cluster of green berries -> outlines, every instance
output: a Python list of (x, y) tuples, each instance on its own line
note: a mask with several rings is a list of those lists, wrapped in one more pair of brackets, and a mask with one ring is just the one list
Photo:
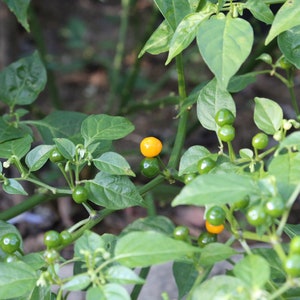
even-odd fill
[(145, 177), (152, 178), (156, 176), (160, 173), (160, 164), (159, 160), (157, 156), (161, 153), (163, 147), (162, 143), (158, 138), (154, 137), (150, 136), (152, 137), (145, 137), (140, 143), (140, 151), (141, 153), (144, 157), (140, 164), (140, 168), (141, 172)]

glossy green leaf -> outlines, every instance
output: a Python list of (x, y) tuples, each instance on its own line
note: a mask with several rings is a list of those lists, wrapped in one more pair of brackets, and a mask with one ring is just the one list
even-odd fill
[(300, 25), (300, 20), (299, 16), (300, 12), (300, 0), (287, 0), (281, 7), (276, 14), (270, 30), (266, 39), (265, 42), (266, 45), (270, 43), (273, 39), (281, 33), (289, 29), (298, 25)]
[(286, 183), (291, 184), (299, 184), (300, 180), (300, 153), (298, 152), (287, 152), (287, 153), (279, 155), (273, 157), (269, 165), (268, 170), (270, 174), (276, 177), (277, 181)]
[(104, 294), (104, 293), (100, 287), (90, 287), (87, 291), (86, 296), (86, 300), (102, 300), (107, 299), (108, 300), (107, 297), (106, 299)]
[(300, 68), (300, 26), (296, 26), (282, 33), (278, 36), (278, 44), (281, 51), (284, 55), (286, 59), (296, 66), (299, 70)]
[(113, 152), (106, 152), (99, 157), (94, 159), (93, 162), (96, 168), (102, 171), (112, 175), (122, 175), (135, 176), (134, 172), (132, 171), (130, 166), (129, 164), (124, 157), (117, 153)]
[(197, 42), (199, 50), (204, 60), (212, 72), (216, 77), (221, 88), (226, 89), (230, 79), (238, 70), (250, 53), (253, 42), (253, 31), (251, 25), (245, 20), (238, 18), (232, 18), (228, 15), (227, 17), (219, 18), (212, 18), (200, 24), (199, 30), (197, 36)]
[(175, 198), (172, 203), (172, 206), (185, 205), (191, 205), (202, 206), (215, 204), (217, 205), (230, 204), (242, 199), (247, 195), (252, 194), (259, 194), (260, 192), (258, 187), (251, 177), (247, 176), (230, 173), (221, 173), (219, 174), (205, 174), (197, 177), (182, 189), (180, 193)]
[(277, 150), (277, 152), (279, 152), (283, 149), (286, 148), (294, 150), (300, 150), (300, 132), (298, 131), (297, 131), (290, 134), (282, 141), (281, 141)]
[(38, 278), (36, 272), (28, 265), (20, 261), (9, 263), (0, 263), (0, 299), (7, 299), (19, 297), (23, 296), (27, 294), (35, 288), (36, 282)]
[(200, 262), (199, 260), (200, 265), (207, 266), (212, 266), (216, 263), (224, 260), (229, 258), (237, 253), (234, 249), (224, 244), (218, 243), (213, 243), (209, 244), (204, 247), (200, 257)]
[(115, 259), (124, 265), (131, 268), (136, 267), (144, 267), (162, 263), (169, 261), (178, 259), (186, 255), (201, 251), (199, 247), (194, 247), (187, 243), (180, 241), (174, 239), (158, 232), (152, 231), (141, 232), (137, 231), (138, 232), (132, 232), (120, 238), (116, 244), (115, 253)]
[(191, 289), (199, 273), (195, 266), (195, 264), (191, 262), (185, 261), (187, 262), (181, 261), (175, 261), (173, 265), (173, 274), (178, 290), (178, 299), (182, 299)]
[(212, 11), (202, 12), (201, 11), (196, 13), (192, 13), (184, 17), (184, 18), (177, 27), (175, 32), (171, 40), (170, 45), (168, 57), (166, 63), (167, 64), (176, 56), (189, 46), (193, 40), (194, 40), (201, 22), (207, 19), (212, 13)]
[(147, 41), (146, 43), (140, 52), (138, 57), (140, 58), (141, 57), (147, 52), (151, 54), (156, 55), (168, 51), (170, 42), (174, 33), (173, 29), (171, 27), (167, 21), (165, 19), (160, 25), (153, 33)]
[(46, 144), (53, 144), (53, 138), (67, 138), (73, 141), (76, 140), (76, 141), (81, 140), (81, 136), (79, 140), (79, 138), (82, 121), (86, 118), (86, 115), (82, 113), (69, 111), (54, 111), (47, 116), (43, 119), (38, 121), (34, 121), (34, 124), (37, 128), (43, 139)]
[(122, 232), (121, 235), (128, 234), (129, 232), (136, 231), (156, 231), (162, 233), (166, 235), (172, 236), (175, 227), (171, 220), (164, 216), (158, 216), (151, 216), (143, 218), (138, 219), (133, 222), (126, 227), (125, 228)]
[(245, 4), (245, 8), (249, 9), (255, 18), (267, 24), (271, 24), (273, 22), (274, 16), (272, 11), (268, 5), (262, 1), (260, 0), (248, 0)]
[(228, 92), (232, 93), (236, 93), (243, 90), (244, 89), (249, 85), (252, 83), (256, 82), (257, 77), (256, 79), (257, 73), (255, 72), (252, 72), (241, 75), (237, 75), (233, 76), (230, 80), (227, 88)]
[(30, 171), (36, 171), (43, 167), (49, 158), (50, 153), (54, 146), (52, 145), (40, 145), (30, 150), (32, 151), (28, 152), (25, 158), (25, 162), (28, 167)]
[(284, 232), (292, 239), (295, 236), (300, 235), (300, 224), (286, 224), (284, 228)]
[(263, 98), (255, 97), (254, 121), (257, 127), (261, 130), (268, 134), (274, 134), (281, 126), (283, 118), (283, 112), (281, 108), (277, 103), (272, 100), (265, 98)]
[(192, 293), (191, 300), (207, 299), (212, 300), (242, 300), (240, 299), (247, 300), (252, 300), (251, 294), (251, 290), (247, 286), (241, 279), (230, 276), (221, 275), (219, 276), (215, 276), (208, 280), (203, 283), (194, 289)]
[(112, 283), (125, 284), (142, 284), (146, 281), (145, 280), (139, 277), (134, 271), (127, 267), (118, 265), (115, 265), (108, 268), (105, 274), (105, 278), (110, 282)]
[(155, 3), (166, 20), (174, 31), (183, 18), (187, 15), (192, 12), (189, 4), (188, 1), (163, 0), (154, 0)]
[(86, 273), (81, 273), (83, 274), (76, 275), (72, 277), (72, 278), (62, 285), (62, 290), (69, 291), (78, 291), (83, 290), (88, 287), (91, 283), (91, 281), (90, 276)]
[(64, 138), (55, 138), (54, 141), (59, 151), (66, 159), (71, 160), (74, 158), (76, 151), (76, 147), (74, 143), (68, 139)]
[(209, 155), (210, 151), (206, 148), (203, 146), (201, 146), (196, 145), (189, 148), (189, 149), (185, 151), (180, 160), (179, 167), (178, 175), (181, 176), (184, 174), (197, 173), (198, 171), (197, 164), (200, 159)]
[(15, 139), (21, 138), (28, 134), (29, 134), (28, 129), (27, 127), (23, 127), (21, 126), (18, 128), (14, 127), (14, 126), (7, 123), (3, 117), (0, 117), (0, 144), (4, 142), (9, 141)]
[(144, 206), (147, 204), (145, 202), (138, 192), (134, 184), (130, 180), (127, 176), (121, 176), (108, 174), (104, 172), (99, 172), (94, 179), (86, 183), (86, 187), (89, 193), (89, 200), (93, 202), (98, 205), (103, 206), (110, 209), (122, 209), (127, 207), (136, 206)]
[(97, 115), (92, 115), (88, 117), (82, 122), (81, 129), (81, 133), (84, 139), (86, 148), (89, 145), (102, 140), (114, 140), (122, 138), (132, 132), (134, 128), (133, 124), (127, 119), (123, 117), (117, 116), (113, 116), (102, 114)]
[(200, 91), (197, 103), (197, 116), (202, 126), (206, 129), (216, 131), (217, 127), (215, 120), (215, 116), (218, 111), (223, 108), (228, 108), (235, 116), (236, 110), (235, 103), (230, 93), (220, 88), (216, 80), (217, 79), (213, 79)]
[[(110, 283), (103, 286), (103, 290), (105, 298), (102, 299), (105, 300), (130, 300), (130, 297), (128, 293), (124, 287), (118, 284), (112, 283)], [(100, 299), (98, 300), (103, 300), (101, 299)]]
[(27, 18), (28, 14), (28, 8), (30, 4), (30, 0), (3, 0), (7, 5), (11, 12), (12, 11), (14, 13), (17, 18), (19, 23), (24, 27), (27, 32), (31, 31), (30, 30)]
[(263, 287), (270, 278), (270, 268), (268, 262), (262, 257), (258, 255), (253, 255), (253, 254), (245, 257), (234, 266), (233, 271), (234, 275), (245, 282), (251, 289), (255, 290)]
[(92, 253), (100, 249), (104, 249), (105, 245), (103, 238), (99, 235), (91, 231), (86, 230), (82, 236), (78, 239), (76, 241), (74, 247), (74, 257), (76, 257), (84, 259), (84, 251)]
[(2, 187), (5, 192), (9, 194), (20, 195), (28, 195), (26, 191), (24, 189), (22, 185), (17, 181), (15, 179), (9, 178), (7, 184), (3, 184)]
[(34, 102), (39, 94), (44, 88), (47, 80), (46, 70), (39, 56), (38, 52), (34, 52), (32, 55), (28, 56), (17, 61), (13, 63), (4, 69), (0, 73), (0, 99), (5, 103), (10, 106), (19, 105), (28, 105)]
[(29, 135), (25, 135), (25, 136), (21, 138), (15, 139), (2, 143), (0, 147), (0, 157), (3, 158), (8, 159), (13, 155), (14, 155), (20, 159), (27, 154), (31, 147), (31, 144), (33, 140), (31, 136)]

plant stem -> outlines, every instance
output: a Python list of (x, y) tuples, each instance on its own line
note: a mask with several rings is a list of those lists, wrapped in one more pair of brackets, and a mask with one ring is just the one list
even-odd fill
[[(135, 285), (131, 293), (131, 299), (133, 300), (137, 300), (141, 290), (143, 286), (144, 285)], [(140, 277), (144, 279), (146, 279), (150, 271), (150, 267), (145, 267), (143, 268), (142, 268), (139, 274), (139, 278)]]
[(25, 212), (42, 203), (48, 201), (58, 198), (59, 196), (57, 193), (56, 195), (50, 194), (37, 194), (14, 206), (2, 212), (0, 212), (0, 220), (2, 220), (6, 221), (15, 217)]
[[(170, 168), (176, 168), (178, 164), (185, 139), (187, 127), (188, 113), (186, 109), (180, 116), (177, 131), (173, 148), (170, 157), (168, 164), (169, 169)], [(182, 105), (187, 96), (186, 91), (184, 72), (183, 67), (182, 56), (180, 53), (176, 58), (176, 65), (178, 80), (178, 89), (180, 100), (179, 110)]]

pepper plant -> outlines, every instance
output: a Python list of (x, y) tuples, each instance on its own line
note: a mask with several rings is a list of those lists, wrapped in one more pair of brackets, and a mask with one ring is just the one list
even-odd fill
[[(178, 299), (272, 299), (296, 299), (300, 297), (300, 224), (288, 224), (300, 191), (300, 153), (299, 110), (294, 83), (296, 73), (300, 66), (299, 48), (300, 40), (300, 0), (268, 0), (226, 1), (192, 0), (186, 1), (154, 0), (164, 19), (140, 51), (140, 58), (147, 52), (154, 55), (167, 52), (166, 64), (175, 63), (178, 77), (178, 99), (177, 132), (170, 153), (165, 153), (167, 163), (159, 157), (164, 143), (152, 136), (141, 141), (141, 154), (146, 157), (141, 162), (142, 174), (151, 178), (144, 186), (136, 185), (134, 179), (136, 175), (122, 154), (113, 151), (112, 143), (134, 131), (134, 124), (125, 117), (104, 114), (90, 115), (69, 111), (54, 111), (42, 119), (30, 119), (30, 108), (47, 83), (45, 64), (38, 51), (15, 62), (0, 72), (0, 100), (8, 109), (0, 118), (0, 182), (4, 193), (26, 195), (23, 202), (0, 213), (0, 299), (67, 299), (71, 291), (86, 291), (86, 299), (137, 299), (151, 266), (169, 261), (173, 261), (173, 273), (178, 289)], [(107, 233), (100, 235), (91, 229), (114, 211), (134, 206), (148, 207), (147, 193), (163, 182), (175, 184), (183, 187), (171, 203), (173, 207), (183, 205), (199, 206), (205, 208), (205, 226), (198, 237), (191, 235), (188, 228), (163, 216), (150, 216), (133, 222), (116, 235)], [(50, 230), (44, 234), (45, 250), (38, 252), (24, 254), (22, 238), (17, 228), (7, 221), (43, 202), (62, 197), (69, 196), (88, 213), (88, 217), (61, 232)], [(257, 80), (259, 74), (275, 76), (289, 91), (294, 118), (286, 119), (277, 99), (253, 98), (253, 119), (258, 131), (249, 145), (235, 150), (234, 141), (240, 130), (234, 123), (238, 113), (233, 96)], [(190, 92), (186, 90), (183, 57), (186, 48), (191, 47), (194, 40), (199, 54), (213, 75), (212, 80), (201, 82)], [(215, 134), (218, 146), (213, 152), (200, 144), (184, 148), (189, 114), (195, 109), (200, 125)], [(5, 1), (26, 31), (30, 31), (27, 15), (29, 1)], [(269, 26), (258, 53), (252, 52), (256, 35), (253, 29), (252, 21)], [(66, 183), (59, 186), (39, 175), (51, 163)], [(231, 265), (222, 275), (209, 276), (214, 265), (225, 260)], [(61, 267), (74, 263), (74, 274), (63, 279), (59, 274)], [(60, 255), (62, 248), (74, 244), (74, 255), (70, 261)], [(81, 172), (88, 167), (97, 170), (95, 177), (82, 179)], [(35, 186), (34, 194), (29, 196), (23, 182), (29, 182)], [(261, 61), (261, 69), (242, 68), (257, 61)], [(7, 169), (15, 168), (19, 175), (10, 177)], [(127, 284), (135, 284), (131, 294), (123, 286)], [(250, 12), (251, 20), (244, 18), (245, 12)], [(225, 231), (227, 235), (221, 239), (220, 234)], [(57, 292), (52, 289), (54, 285), (58, 287)]]

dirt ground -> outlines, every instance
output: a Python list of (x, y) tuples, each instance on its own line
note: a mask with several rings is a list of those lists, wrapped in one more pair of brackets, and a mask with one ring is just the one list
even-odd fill
[[(115, 0), (106, 1), (86, 0), (44, 1), (32, 0), (37, 27), (36, 34), (41, 34), (41, 38), (34, 37), (26, 32), (14, 22), (12, 14), (0, 14), (0, 22), (7, 24), (6, 30), (0, 30), (0, 45), (2, 49), (0, 59), (1, 68), (19, 57), (32, 52), (39, 42), (46, 50), (46, 56), (51, 74), (53, 78), (32, 108), (33, 112), (32, 116), (37, 118), (46, 115), (55, 109), (73, 110), (88, 113), (103, 113), (111, 100), (118, 101), (118, 89), (113, 89), (113, 74), (111, 70), (118, 40), (122, 12), (120, 2)], [(116, 149), (123, 153), (136, 171), (141, 158), (137, 152), (139, 141), (146, 135), (157, 135), (166, 143), (165, 156), (167, 160), (169, 143), (174, 139), (177, 110), (175, 104), (165, 107), (158, 107), (153, 111), (138, 110), (126, 115), (135, 125), (136, 130), (122, 141), (115, 144)], [(289, 102), (289, 96), (281, 83), (275, 78), (261, 76), (256, 83), (249, 86), (243, 92), (234, 95), (237, 104), (238, 116), (236, 122), (237, 132), (236, 147), (248, 147), (252, 136), (257, 132), (252, 119), (253, 109), (253, 98), (257, 96), (270, 98), (283, 104), (287, 117), (294, 117)], [(26, 251), (35, 251), (42, 248), (42, 236), (44, 231), (53, 228), (62, 229), (83, 216), (82, 212), (67, 199), (60, 199), (58, 202), (44, 205), (35, 209), (32, 215), (27, 215), (17, 223), (24, 235)], [(146, 54), (140, 62), (138, 74), (129, 104), (136, 104), (146, 100), (150, 103), (162, 97), (177, 93), (176, 78), (173, 64), (165, 67), (166, 54), (155, 56)], [(117, 84), (121, 87), (133, 68), (136, 55), (146, 37), (152, 13), (152, 0), (139, 0), (130, 15), (129, 25), (124, 47), (125, 54), (120, 70), (122, 80)], [(159, 212), (172, 218), (175, 223), (189, 225), (192, 233), (196, 235), (201, 231), (203, 211), (197, 208), (182, 208), (170, 209), (168, 204), (178, 190), (175, 185), (169, 195), (161, 195), (157, 202)], [(187, 62), (189, 66), (186, 71), (187, 87), (189, 92), (202, 81), (211, 78), (210, 72), (205, 68), (194, 47), (190, 50)], [(98, 231), (117, 233), (128, 223), (140, 216), (144, 216), (146, 212), (141, 209), (130, 209), (109, 216), (105, 222), (96, 227)], [(198, 144), (217, 152), (217, 141), (213, 133), (208, 132), (198, 125), (193, 128), (187, 139), (185, 147)], [(10, 197), (1, 193), (0, 207), (1, 211), (14, 203), (22, 201), (21, 197)], [(190, 116), (190, 124), (198, 124), (194, 108)], [(296, 80), (298, 96), (300, 93), (300, 76)], [(161, 18), (157, 15), (153, 28), (160, 23)], [(138, 177), (136, 182), (145, 183), (145, 179)], [(0, 104), (0, 111), (4, 113), (4, 109)], [(149, 93), (157, 87), (157, 92)], [(10, 35), (6, 35), (9, 29)]]

